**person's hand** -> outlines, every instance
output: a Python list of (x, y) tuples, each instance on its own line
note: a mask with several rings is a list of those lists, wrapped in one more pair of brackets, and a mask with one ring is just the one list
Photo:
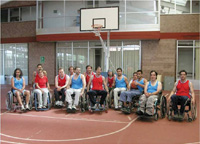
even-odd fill
[(67, 89), (71, 88), (69, 87), (71, 86), (67, 86)]
[(149, 97), (150, 96), (149, 93), (145, 93), (146, 97)]
[(18, 90), (22, 93), (23, 93), (23, 89)]
[(41, 89), (42, 94), (44, 94), (44, 91)]
[(139, 83), (135, 81), (135, 82), (136, 87)]
[(58, 86), (57, 91), (61, 91), (61, 88), (59, 87)]
[(82, 93), (81, 91), (80, 96), (83, 97), (83, 92)]
[(193, 97), (191, 100), (192, 104), (195, 104), (195, 99)]

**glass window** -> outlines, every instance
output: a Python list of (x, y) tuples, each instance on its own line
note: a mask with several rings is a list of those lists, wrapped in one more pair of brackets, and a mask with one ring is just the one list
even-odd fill
[(5, 10), (1, 10), (1, 22), (8, 22), (8, 9), (3, 9)]
[(31, 6), (33, 7), (30, 7), (31, 12), (30, 16), (30, 20), (36, 20), (36, 6)]
[(196, 80), (200, 80), (200, 41), (195, 41), (195, 78)]
[(73, 65), (75, 66), (79, 66), (81, 68), (81, 72), (85, 72), (85, 68), (87, 64), (88, 54), (88, 52), (86, 48), (74, 48), (73, 51), (73, 57), (74, 57), (73, 61)]
[(176, 14), (175, 5), (174, 1), (168, 0), (161, 0), (161, 4), (160, 8), (161, 6), (160, 10), (160, 14)]
[(21, 10), (21, 19), (22, 21), (26, 21), (30, 20), (30, 7), (22, 7)]
[(19, 8), (11, 8), (10, 11), (10, 22), (20, 21), (19, 16)]
[(186, 13), (190, 13), (190, 0), (176, 0), (176, 13), (179, 14)]
[(156, 0), (151, 0), (147, 1), (126, 1), (126, 7), (127, 7), (126, 11), (129, 12), (140, 12), (153, 11), (157, 11)]
[(200, 13), (200, 5), (199, 1), (192, 1), (192, 13)]

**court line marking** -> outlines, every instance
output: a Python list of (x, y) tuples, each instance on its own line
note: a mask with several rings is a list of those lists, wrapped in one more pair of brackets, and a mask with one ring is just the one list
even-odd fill
[(100, 120), (91, 119), (81, 118), (74, 118), (62, 117), (58, 117), (44, 116), (33, 115), (27, 114), (20, 114), (6, 113), (6, 115), (11, 115), (20, 116), (35, 117), (43, 118), (56, 119), (61, 119), (70, 120), (85, 121), (101, 122), (116, 123), (128, 123), (130, 122), (125, 122), (113, 120), (114, 121)]
[(124, 127), (118, 130), (105, 134), (95, 136), (83, 138), (70, 139), (56, 140), (50, 140), (36, 139), (32, 139), (24, 138), (16, 137), (8, 135), (1, 133), (0, 134), (0, 135), (10, 138), (22, 140), (27, 141), (33, 141), (48, 142), (60, 142), (75, 141), (87, 140), (92, 139), (99, 138), (115, 134), (120, 132), (128, 128), (132, 123), (136, 121), (139, 117), (137, 117), (131, 121)]
[(0, 140), (0, 142), (8, 143), (15, 144), (27, 144), (25, 143), (14, 142), (8, 141)]
[(193, 142), (191, 143), (184, 143), (187, 144), (200, 144), (200, 142)]

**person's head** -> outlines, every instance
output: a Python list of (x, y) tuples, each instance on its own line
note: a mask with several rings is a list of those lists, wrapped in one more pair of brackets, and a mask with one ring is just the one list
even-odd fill
[(77, 66), (76, 68), (75, 66), (75, 72), (78, 76), (81, 72), (81, 68)]
[(186, 80), (187, 74), (188, 73), (184, 70), (181, 70), (179, 73), (180, 79), (182, 80)]
[(37, 71), (40, 71), (38, 70), (43, 68), (42, 65), (42, 64), (38, 64), (37, 67)]
[(102, 68), (100, 66), (96, 67), (95, 71), (96, 69), (96, 74), (99, 75), (101, 74)]
[(64, 75), (64, 69), (63, 68), (59, 68), (58, 72), (59, 76), (63, 77)]
[(153, 69), (150, 73), (150, 80), (155, 81), (157, 78), (158, 73), (154, 70)]
[(137, 70), (137, 76), (139, 80), (142, 76), (143, 72), (142, 70), (141, 70)]
[(22, 70), (20, 68), (16, 68), (14, 71), (13, 77), (20, 77), (20, 79), (23, 75)]
[(113, 77), (114, 75), (113, 71), (112, 70), (108, 70), (107, 74), (108, 74), (109, 77)]
[(116, 71), (118, 76), (121, 76), (122, 74), (122, 68), (117, 68), (117, 70)]
[(47, 71), (43, 70), (44, 77), (45, 76), (47, 76)]
[(39, 77), (43, 77), (44, 75), (43, 69), (39, 69), (38, 72)]
[(136, 80), (137, 80), (138, 76), (137, 78), (137, 72), (134, 72), (133, 75), (133, 79)]
[(70, 73), (70, 74), (74, 73), (74, 68), (75, 67), (71, 66), (68, 68), (68, 70)]
[(91, 73), (92, 69), (92, 66), (88, 65), (86, 67), (86, 71), (87, 73)]

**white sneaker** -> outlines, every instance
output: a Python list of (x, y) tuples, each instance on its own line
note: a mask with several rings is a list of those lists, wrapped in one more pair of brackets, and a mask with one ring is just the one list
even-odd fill
[(21, 107), (21, 111), (24, 111), (25, 109), (23, 104)]
[(55, 104), (57, 106), (58, 106), (60, 101), (56, 101)]
[(38, 106), (38, 109), (41, 109), (42, 107), (43, 106)]
[(61, 101), (59, 101), (59, 105), (62, 106), (63, 104), (63, 102)]
[(74, 105), (73, 104), (72, 109), (76, 110), (76, 106)]
[(29, 105), (27, 105), (24, 107), (28, 110), (30, 110)]

